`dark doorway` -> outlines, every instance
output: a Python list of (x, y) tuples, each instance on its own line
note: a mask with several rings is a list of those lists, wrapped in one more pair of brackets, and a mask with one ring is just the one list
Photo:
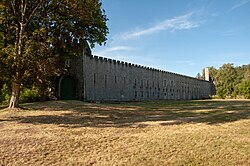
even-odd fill
[(61, 81), (60, 97), (60, 99), (65, 100), (69, 100), (76, 99), (76, 83), (75, 79), (71, 76), (65, 76)]

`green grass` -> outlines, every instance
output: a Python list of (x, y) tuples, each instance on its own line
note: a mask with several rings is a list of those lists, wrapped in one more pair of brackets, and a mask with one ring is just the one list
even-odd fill
[(250, 165), (250, 100), (202, 100), (200, 101), (163, 101), (137, 102), (114, 104), (103, 104), (85, 103), (77, 101), (58, 101), (23, 104), (24, 109), (11, 110), (0, 108), (0, 165)]

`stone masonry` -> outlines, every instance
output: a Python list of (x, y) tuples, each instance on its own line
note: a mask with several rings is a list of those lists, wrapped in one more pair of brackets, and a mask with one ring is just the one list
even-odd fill
[[(110, 102), (121, 101), (132, 101), (155, 100), (180, 100), (203, 99), (208, 98), (215, 93), (214, 83), (203, 80), (199, 80), (195, 78), (165, 71), (147, 67), (116, 60), (104, 58), (104, 57), (93, 56), (89, 48), (84, 50), (84, 51), (82, 56), (76, 59), (71, 61), (68, 74), (67, 75), (72, 77), (75, 81), (75, 87), (76, 89), (74, 99), (77, 99), (85, 101), (106, 101)], [(61, 99), (60, 93), (61, 89), (60, 85), (65, 76), (61, 76), (57, 83), (57, 97)]]

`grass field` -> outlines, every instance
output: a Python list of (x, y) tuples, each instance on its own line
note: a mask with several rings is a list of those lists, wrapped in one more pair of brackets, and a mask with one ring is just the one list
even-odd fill
[(0, 165), (144, 165), (223, 165), (227, 166), (234, 165), (250, 165), (250, 100), (205, 100), (201, 101), (171, 101), (141, 102), (114, 104), (101, 104), (85, 103), (78, 101), (58, 101), (26, 104), (22, 105), (23, 110), (10, 110), (0, 107)]

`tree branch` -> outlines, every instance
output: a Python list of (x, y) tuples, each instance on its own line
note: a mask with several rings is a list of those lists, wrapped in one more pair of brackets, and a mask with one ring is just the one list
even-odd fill
[(35, 12), (42, 2), (41, 0), (34, 8), (29, 16), (27, 20), (27, 22), (29, 22), (31, 18), (34, 14)]
[(25, 19), (26, 10), (27, 4), (26, 0), (24, 0), (23, 11), (23, 16)]
[(13, 14), (14, 14), (16, 18), (17, 16), (17, 15), (14, 5), (14, 3), (15, 2), (11, 1), (11, 6), (13, 10)]

